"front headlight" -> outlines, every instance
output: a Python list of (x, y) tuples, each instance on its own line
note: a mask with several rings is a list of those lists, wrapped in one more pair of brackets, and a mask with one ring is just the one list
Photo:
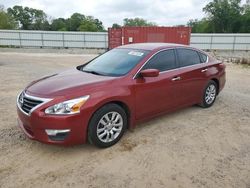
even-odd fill
[(56, 104), (47, 108), (45, 111), (46, 114), (62, 115), (67, 114), (75, 114), (80, 112), (80, 109), (83, 104), (89, 99), (89, 95), (87, 95), (79, 98), (66, 101)]

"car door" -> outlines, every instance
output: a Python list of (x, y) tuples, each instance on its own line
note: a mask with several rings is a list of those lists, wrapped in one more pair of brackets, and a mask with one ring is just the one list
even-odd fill
[(201, 97), (203, 93), (203, 89), (207, 81), (207, 76), (205, 73), (207, 69), (205, 64), (204, 62), (203, 64), (205, 56), (201, 57), (201, 55), (196, 50), (184, 48), (178, 48), (177, 50), (176, 48), (177, 57), (178, 61), (179, 73), (180, 80), (178, 81), (181, 88), (181, 92), (178, 95), (178, 100), (180, 104), (184, 106), (189, 104), (193, 104), (199, 102)]
[(176, 92), (179, 92), (179, 89), (177, 85), (179, 83), (174, 81), (173, 80), (178, 73), (176, 59), (176, 55), (174, 49), (165, 50), (161, 51), (156, 54), (143, 66), (141, 70), (150, 69), (158, 69), (160, 72), (159, 76), (155, 77), (147, 77), (143, 78), (139, 76), (134, 80), (134, 84), (136, 96), (135, 104), (136, 106), (136, 119), (145, 119), (155, 115), (155, 114), (170, 110), (175, 106), (176, 102)]

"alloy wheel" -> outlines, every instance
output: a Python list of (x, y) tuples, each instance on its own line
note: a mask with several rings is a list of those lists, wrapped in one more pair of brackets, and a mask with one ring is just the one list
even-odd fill
[(122, 130), (123, 126), (123, 119), (121, 115), (117, 112), (113, 111), (111, 112), (109, 112), (102, 116), (97, 126), (97, 135), (99, 140), (106, 143), (111, 142), (117, 138), (120, 134)]
[(213, 84), (212, 84), (208, 86), (206, 90), (205, 96), (205, 100), (207, 104), (212, 104), (215, 99), (216, 95), (216, 86)]

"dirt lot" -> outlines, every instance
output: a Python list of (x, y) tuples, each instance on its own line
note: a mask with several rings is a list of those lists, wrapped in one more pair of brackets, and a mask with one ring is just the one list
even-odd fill
[(106, 149), (99, 149), (87, 144), (68, 148), (47, 145), (27, 139), (17, 126), (16, 115), (16, 96), (29, 82), (42, 76), (57, 72), (82, 63), (94, 55), (37, 54), (13, 53), (1, 52), (0, 57), (0, 145), (0, 187), (125, 187), (237, 187), (250, 187), (250, 68), (228, 64), (227, 69), (227, 83), (225, 88), (219, 96), (214, 106), (208, 109), (202, 109), (196, 106), (184, 109), (158, 118), (138, 126), (135, 130), (127, 132), (119, 143), (113, 147)]

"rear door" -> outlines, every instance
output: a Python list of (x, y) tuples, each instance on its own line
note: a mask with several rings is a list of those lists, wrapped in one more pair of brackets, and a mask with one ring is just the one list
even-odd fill
[(174, 49), (168, 49), (170, 50), (165, 50), (158, 53), (151, 58), (145, 65), (141, 70), (150, 69), (157, 69), (161, 72), (158, 77), (137, 78), (135, 79), (136, 107), (136, 119), (144, 119), (154, 115), (155, 114), (171, 110), (176, 104), (176, 95), (179, 91), (178, 83), (172, 80), (178, 73), (176, 61), (176, 57)]
[(206, 73), (207, 70), (206, 65), (206, 57), (201, 54), (197, 51), (192, 49), (184, 48), (178, 48), (176, 50), (178, 62), (180, 80), (178, 81), (180, 85), (181, 89), (181, 91), (178, 95), (178, 100), (180, 104), (180, 105), (184, 105), (193, 104), (199, 102), (203, 94), (203, 90), (205, 85), (206, 85), (208, 78), (207, 74)]

